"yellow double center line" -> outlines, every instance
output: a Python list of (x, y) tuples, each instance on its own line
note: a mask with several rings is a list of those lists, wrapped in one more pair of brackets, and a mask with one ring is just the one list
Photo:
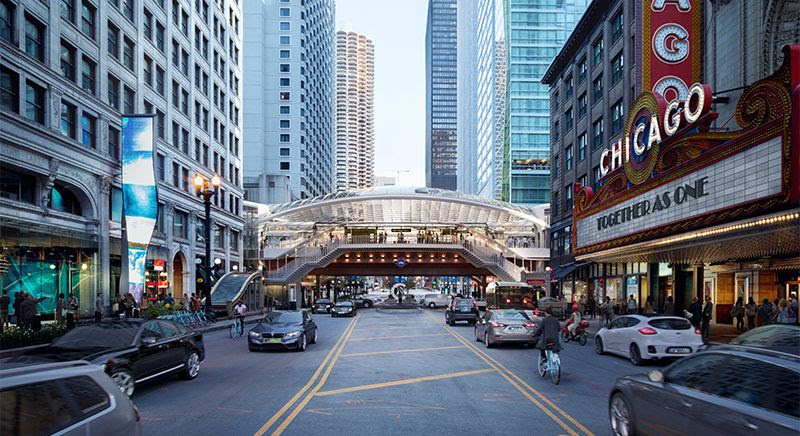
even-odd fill
[[(441, 323), (430, 315), (428, 315), (436, 324), (442, 327), (452, 335), (457, 340), (463, 344), (483, 361), (493, 368), (528, 399), (571, 435), (575, 436), (579, 435), (575, 430), (564, 422), (558, 415), (559, 415), (571, 423), (581, 432), (588, 436), (594, 436), (593, 433), (567, 413), (499, 362), (464, 338), (448, 326)], [(550, 408), (545, 407), (542, 403), (546, 404)]]
[(326, 368), (322, 377), (312, 390), (303, 399), (271, 435), (280, 435), (325, 383), (333, 367), (338, 359), (345, 344), (352, 333), (358, 319), (361, 315), (357, 314), (343, 334), (334, 346), (328, 353), (323, 361), (309, 380), (304, 386), (255, 433), (256, 436), (263, 436), (286, 412), (314, 383), (322, 372)]

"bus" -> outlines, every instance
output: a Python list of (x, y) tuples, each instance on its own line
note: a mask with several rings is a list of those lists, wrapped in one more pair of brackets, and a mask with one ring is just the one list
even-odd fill
[(509, 282), (495, 281), (488, 284), (486, 288), (486, 297), (487, 309), (508, 309), (533, 310), (536, 306), (540, 292), (539, 290), (528, 284), (520, 282)]

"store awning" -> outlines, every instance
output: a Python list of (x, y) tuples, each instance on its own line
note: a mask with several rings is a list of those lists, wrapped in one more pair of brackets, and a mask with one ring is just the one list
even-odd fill
[(592, 262), (578, 261), (568, 263), (561, 266), (552, 272), (551, 277), (551, 281), (557, 281), (562, 279), (572, 272), (576, 269), (589, 264)]

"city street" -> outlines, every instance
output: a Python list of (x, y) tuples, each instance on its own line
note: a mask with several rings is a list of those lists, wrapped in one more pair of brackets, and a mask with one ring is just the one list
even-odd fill
[(353, 319), (331, 318), (325, 314), (313, 316), (319, 327), (318, 344), (310, 345), (305, 352), (248, 352), (245, 338), (231, 340), (226, 330), (210, 333), (205, 338), (207, 356), (199, 377), (190, 383), (178, 380), (142, 387), (133, 398), (143, 417), (143, 432), (147, 435), (176, 435), (191, 429), (195, 434), (319, 434), (430, 434), (470, 429), (477, 434), (610, 434), (607, 412), (607, 399), (610, 388), (619, 375), (649, 371), (653, 366), (633, 367), (624, 357), (596, 356), (591, 339), (585, 347), (569, 342), (561, 354), (562, 380), (558, 386), (538, 376), (534, 363), (537, 350), (514, 346), (487, 349), (474, 339), (473, 328), (465, 324), (445, 325), (443, 311), (422, 310), (383, 312), (364, 309)]

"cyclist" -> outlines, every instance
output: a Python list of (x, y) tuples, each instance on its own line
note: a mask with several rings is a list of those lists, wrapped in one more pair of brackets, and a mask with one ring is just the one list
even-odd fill
[(543, 319), (537, 325), (533, 333), (533, 336), (538, 338), (535, 347), (540, 350), (540, 360), (546, 360), (546, 354), (545, 350), (549, 349), (554, 352), (558, 353), (561, 349), (559, 338), (560, 328), (559, 322), (552, 314), (552, 307), (547, 307), (544, 312), (545, 314)]
[(234, 307), (235, 322), (239, 324), (239, 328), (242, 329), (244, 328), (244, 324), (245, 316), (247, 308), (241, 299), (239, 299)]

